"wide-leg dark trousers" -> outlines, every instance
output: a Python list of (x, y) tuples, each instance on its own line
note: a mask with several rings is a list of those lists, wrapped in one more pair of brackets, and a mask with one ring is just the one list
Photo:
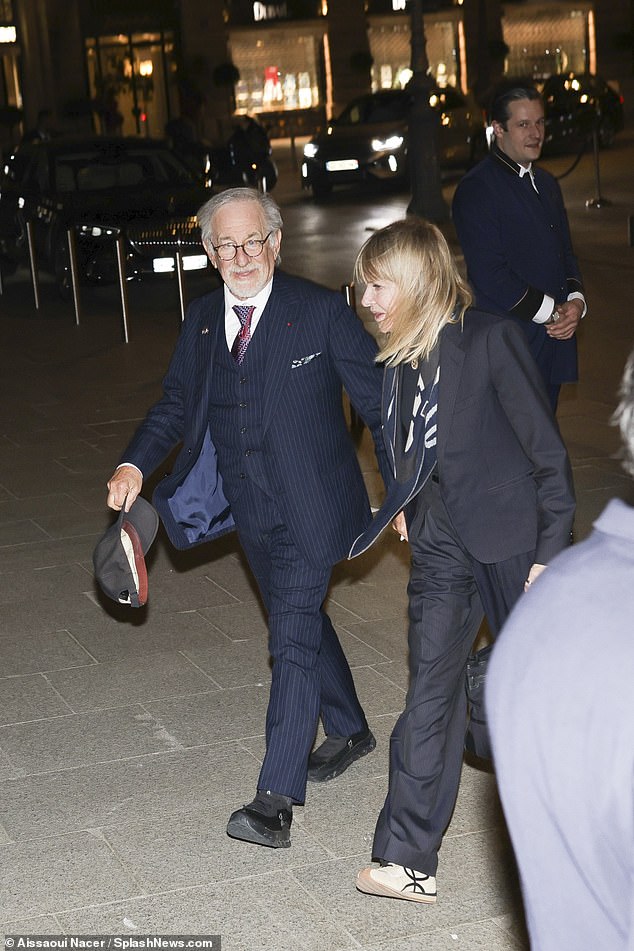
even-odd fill
[(410, 680), (405, 709), (394, 727), (390, 744), (389, 790), (375, 830), (373, 857), (436, 875), (438, 852), (457, 798), (462, 763), (467, 707), (465, 684), (466, 662), (485, 612), (495, 635), (521, 592), (535, 554), (529, 552), (500, 563), (483, 564), (474, 560), (460, 543), (442, 501), (438, 484), (430, 480), (416, 499), (408, 528), (412, 559), (409, 587), (409, 648)]
[(269, 650), (273, 662), (271, 688), (266, 720), (266, 751), (257, 787), (287, 796), (301, 804), (305, 797), (308, 758), (313, 744), (320, 714), (326, 734), (348, 736), (366, 729), (367, 722), (357, 697), (351, 672), (330, 618), (323, 610), (332, 568), (316, 568), (309, 564), (291, 539), (275, 501), (251, 482), (232, 508), (242, 546), (258, 584), (268, 616)]

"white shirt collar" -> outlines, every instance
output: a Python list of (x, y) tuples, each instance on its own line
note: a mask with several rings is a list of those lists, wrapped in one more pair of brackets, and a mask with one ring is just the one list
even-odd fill
[(272, 290), (273, 279), (271, 279), (260, 292), (253, 297), (244, 300), (239, 299), (232, 294), (225, 283), (224, 287), (225, 313), (231, 312), (234, 305), (239, 305), (254, 306), (255, 309), (254, 316), (259, 316), (265, 307)]
[(519, 176), (521, 180), (525, 175), (529, 175), (532, 186), (537, 193), (538, 191), (535, 180), (531, 162), (528, 166), (519, 165)]

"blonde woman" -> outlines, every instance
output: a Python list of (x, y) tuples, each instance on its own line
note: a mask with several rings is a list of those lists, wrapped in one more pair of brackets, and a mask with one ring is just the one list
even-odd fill
[(528, 591), (553, 556), (569, 543), (575, 509), (570, 465), (538, 371), (521, 331), (513, 322), (472, 309), (470, 289), (460, 276), (442, 232), (430, 223), (414, 218), (395, 222), (373, 235), (359, 251), (354, 279), (366, 285), (362, 303), (370, 309), (379, 329), (380, 361), (384, 364), (383, 423), (385, 440), (395, 476), (385, 502), (369, 529), (356, 540), (349, 556), (359, 555), (390, 523), (410, 545), (409, 618), (410, 684), (405, 707), (391, 737), (389, 790), (374, 833), (373, 864), (359, 872), (356, 885), (362, 892), (421, 902), (435, 902), (438, 852), (457, 797), (466, 724), (465, 665), (484, 614), (494, 635), (523, 591)]

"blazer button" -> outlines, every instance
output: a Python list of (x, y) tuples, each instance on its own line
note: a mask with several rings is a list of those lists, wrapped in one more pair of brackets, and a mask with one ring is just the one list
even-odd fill
[(240, 434), (244, 434), (247, 432), (247, 428), (243, 426), (240, 430)]
[(251, 449), (247, 449), (244, 454), (245, 454), (246, 457), (248, 457), (251, 455), (253, 451)]
[(245, 401), (243, 401), (239, 403), (239, 407), (242, 408), (246, 408), (247, 404)]
[(239, 478), (243, 480), (246, 479), (246, 474), (244, 473), (240, 473)]
[(246, 384), (247, 380), (247, 378), (245, 377), (241, 378), (240, 379), (239, 381), (242, 385)]

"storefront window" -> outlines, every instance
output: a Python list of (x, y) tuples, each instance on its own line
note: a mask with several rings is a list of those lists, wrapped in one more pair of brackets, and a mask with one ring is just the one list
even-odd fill
[(231, 59), (239, 69), (240, 79), (236, 86), (236, 111), (240, 114), (253, 114), (284, 111), (314, 109), (320, 105), (319, 74), (319, 52), (324, 30), (311, 32), (301, 27), (294, 29), (286, 24), (284, 30), (232, 31), (230, 38)]
[[(411, 32), (409, 19), (392, 17), (370, 17), (369, 22), (369, 37), (371, 54), (373, 58), (372, 77), (372, 89), (405, 87), (411, 76)], [(426, 48), (431, 74), (439, 86), (458, 85), (458, 58), (457, 19), (444, 17), (432, 16), (425, 17)]]
[(105, 36), (86, 41), (87, 64), (91, 94), (97, 127), (102, 134), (126, 135), (163, 136), (168, 119), (176, 112), (175, 67), (172, 34), (137, 33), (139, 34)]
[(510, 7), (506, 8), (503, 20), (504, 39), (510, 49), (506, 65), (506, 74), (543, 78), (551, 74), (570, 71), (582, 72), (587, 69), (588, 55), (587, 46), (588, 16), (591, 8), (589, 4), (582, 4), (576, 9), (554, 3), (547, 6), (542, 4), (514, 10)]

